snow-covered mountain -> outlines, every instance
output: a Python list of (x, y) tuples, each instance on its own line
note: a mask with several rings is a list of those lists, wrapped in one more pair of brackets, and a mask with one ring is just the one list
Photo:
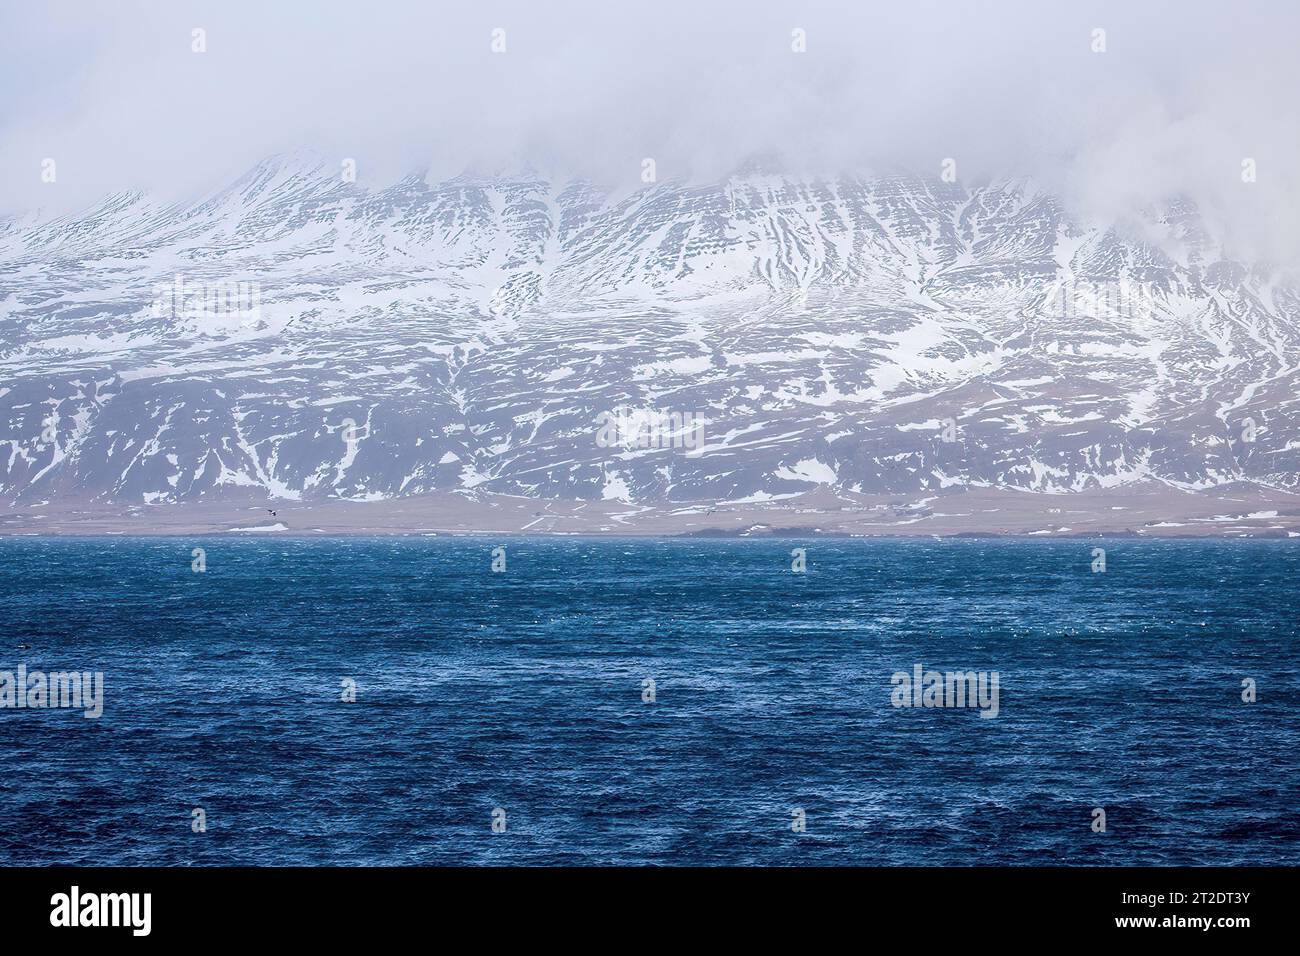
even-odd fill
[[(77, 216), (0, 219), (0, 496), (14, 504), (63, 499), (158, 503), (254, 493), (289, 499), (381, 498), (469, 488), (543, 498), (721, 502), (799, 494), (821, 485), (868, 493), (948, 493), (974, 487), (1066, 492), (1153, 481), (1200, 490), (1239, 481), (1295, 489), (1300, 471), (1300, 289), (1279, 270), (1224, 260), (1188, 200), (1124, 225), (1072, 222), (1057, 199), (1022, 183), (968, 186), (913, 178), (800, 178), (750, 168), (714, 185), (653, 184), (620, 194), (531, 176), (429, 182), (418, 176), (381, 189), (345, 181), (338, 166), (292, 157), (268, 159), (230, 186), (196, 203), (170, 205), (122, 193)], [(702, 426), (700, 447), (682, 447), (681, 428), (652, 442), (600, 440), (603, 414), (683, 412)]]

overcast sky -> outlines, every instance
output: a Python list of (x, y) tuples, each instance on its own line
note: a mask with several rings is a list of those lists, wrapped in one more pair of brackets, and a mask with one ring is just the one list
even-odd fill
[[(777, 2), (773, 0), (556, 0), (441, 2), (437, 0), (45, 2), (0, 5), (0, 209), (67, 208), (117, 189), (141, 187), (175, 199), (215, 187), (271, 153), (306, 147), (357, 160), (361, 180), (378, 184), (423, 167), (435, 178), (472, 170), (512, 170), (525, 163), (553, 176), (587, 176), (616, 187), (637, 187), (643, 158), (654, 157), (660, 179), (719, 179), (752, 155), (767, 155), (806, 172), (883, 172), (903, 168), (934, 176), (950, 156), (962, 181), (1029, 175), (1067, 197), (1084, 216), (1109, 217), (1180, 192), (1193, 194), (1242, 254), (1296, 258), (1300, 184), (1300, 5), (1288, 0), (1099, 2), (1035, 0)], [(40, 182), (45, 157), (57, 161), (57, 183)], [(206, 30), (206, 53), (191, 52), (195, 27)], [(1257, 182), (1241, 182), (1245, 158), (1256, 160)], [(792, 51), (794, 29), (806, 31), (806, 53)], [(496, 28), (504, 29), (505, 53), (491, 50)], [(1105, 30), (1105, 53), (1093, 52), (1097, 28)]]

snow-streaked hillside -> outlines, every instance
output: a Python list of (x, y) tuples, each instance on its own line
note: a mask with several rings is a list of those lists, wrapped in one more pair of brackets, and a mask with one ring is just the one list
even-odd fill
[[(548, 498), (720, 502), (798, 494), (823, 484), (865, 493), (953, 492), (971, 486), (1066, 492), (1154, 480), (1196, 490), (1238, 481), (1295, 489), (1300, 471), (1300, 292), (1275, 269), (1221, 260), (1189, 201), (1113, 228), (1071, 222), (1055, 198), (1015, 182), (974, 187), (915, 179), (793, 178), (753, 169), (711, 186), (659, 184), (615, 196), (584, 183), (464, 177), (431, 185), (418, 176), (380, 190), (344, 182), (336, 166), (279, 156), (196, 204), (164, 205), (138, 194), (113, 195), (79, 216), (0, 219), (0, 496), (17, 504), (66, 498), (132, 502), (183, 501), (251, 491), (285, 499), (381, 498), (466, 488)], [(609, 446), (597, 441), (600, 415), (622, 409), (686, 412), (704, 419), (701, 448)], [(210, 296), (195, 308), (161, 290), (177, 280)]]

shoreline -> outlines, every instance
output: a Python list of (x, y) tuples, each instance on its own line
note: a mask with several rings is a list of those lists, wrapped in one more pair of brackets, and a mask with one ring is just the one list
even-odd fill
[(789, 498), (727, 502), (674, 502), (644, 503), (535, 499), (478, 492), (448, 492), (370, 501), (327, 499), (309, 502), (259, 497), (147, 505), (61, 501), (0, 509), (0, 537), (185, 536), (452, 536), (712, 538), (1101, 538), (1300, 538), (1300, 493), (1250, 486), (1232, 486), (1206, 491), (1189, 491), (1148, 483), (1117, 488), (1060, 494), (977, 488), (943, 494), (865, 495), (824, 486)]
[(1300, 541), (1300, 533), (1220, 533), (1157, 534), (1100, 532), (1054, 535), (967, 532), (951, 534), (890, 533), (864, 534), (814, 532), (805, 536), (784, 528), (779, 533), (699, 535), (654, 533), (549, 532), (429, 531), (412, 532), (359, 530), (355, 531), (286, 532), (272, 535), (234, 532), (129, 531), (63, 531), (44, 533), (36, 531), (0, 534), (0, 542), (18, 540), (102, 540), (227, 539), (254, 540), (265, 538), (300, 541), (314, 540), (423, 538), (505, 540), (668, 541), (695, 542), (769, 541), (806, 542), (810, 540), (903, 542), (908, 541), (992, 541), (1021, 542), (1142, 540), (1151, 541)]

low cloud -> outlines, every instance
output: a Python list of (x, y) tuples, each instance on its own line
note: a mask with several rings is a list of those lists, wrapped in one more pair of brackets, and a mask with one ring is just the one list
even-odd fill
[[(6, 5), (0, 13), (0, 210), (70, 209), (121, 189), (142, 189), (176, 200), (215, 188), (269, 154), (305, 146), (357, 161), (361, 181), (381, 184), (422, 168), (436, 179), (466, 171), (514, 171), (526, 165), (557, 178), (584, 176), (619, 189), (639, 186), (642, 159), (654, 158), (660, 179), (712, 180), (757, 156), (806, 172), (879, 174), (903, 169), (932, 176), (951, 157), (963, 182), (1028, 176), (1066, 197), (1081, 217), (1113, 221), (1179, 194), (1195, 198), (1219, 238), (1240, 256), (1296, 263), (1300, 235), (1289, 214), (1300, 202), (1300, 125), (1295, 106), (1300, 9), (1291, 4), (1152, 1), (1147, 3), (811, 2), (481, 2), (91, 2)], [(57, 183), (41, 182), (41, 161), (57, 161)], [(192, 52), (194, 29), (203, 29), (207, 52)], [(1255, 182), (1242, 181), (1245, 161), (1254, 165)]]

